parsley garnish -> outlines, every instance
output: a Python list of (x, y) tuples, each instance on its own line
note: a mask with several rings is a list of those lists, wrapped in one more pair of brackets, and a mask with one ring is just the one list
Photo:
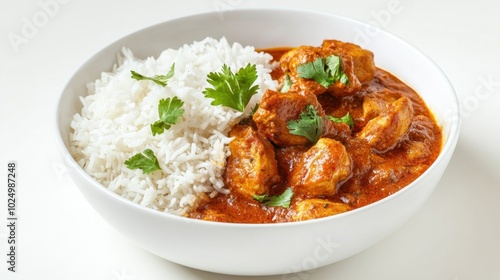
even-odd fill
[[(300, 78), (313, 79), (321, 85), (326, 88), (330, 87), (333, 84), (338, 81), (344, 84), (349, 84), (349, 79), (345, 73), (342, 69), (341, 64), (341, 58), (334, 55), (332, 55), (325, 58), (319, 57), (314, 61), (299, 65), (297, 68), (297, 73)], [(325, 65), (325, 60), (326, 62), (326, 68)]]
[(354, 122), (348, 111), (348, 113), (342, 117), (338, 118), (330, 115), (331, 116), (328, 116), (331, 121), (342, 123), (341, 122), (348, 124), (351, 129), (354, 125)]
[(253, 198), (254, 199), (258, 201), (267, 206), (280, 206), (285, 208), (289, 208), (291, 200), (294, 194), (292, 189), (289, 186), (281, 195), (273, 196), (268, 196), (267, 194), (261, 195), (254, 195)]
[(164, 87), (166, 86), (168, 81), (174, 74), (175, 62), (171, 67), (169, 71), (166, 75), (156, 75), (152, 77), (148, 77), (138, 73), (132, 70), (131, 73), (131, 78), (133, 78), (137, 80), (150, 80)]
[(289, 91), (290, 88), (293, 83), (288, 73), (287, 73), (284, 80), (283, 85), (280, 91), (281, 93), (285, 93)]
[(143, 153), (139, 153), (133, 156), (127, 160), (125, 161), (125, 165), (130, 169), (134, 170), (135, 169), (142, 169), (143, 173), (145, 174), (149, 174), (157, 170), (161, 169), (159, 165), (158, 161), (154, 154), (154, 152), (150, 149), (146, 149)]
[(235, 75), (228, 66), (224, 64), (221, 72), (210, 72), (207, 76), (207, 82), (213, 86), (213, 88), (206, 88), (203, 92), (205, 97), (214, 99), (210, 105), (221, 105), (232, 108), (241, 112), (244, 111), (252, 96), (257, 93), (259, 87), (258, 85), (252, 86), (257, 78), (257, 71), (255, 65), (248, 64), (245, 68), (241, 68)]
[(323, 118), (318, 115), (316, 109), (311, 105), (307, 105), (306, 110), (301, 113), (300, 119), (296, 120), (292, 120), (287, 122), (287, 126), (290, 133), (296, 135), (303, 136), (313, 143), (316, 143), (322, 133)]
[(151, 130), (154, 137), (157, 134), (162, 134), (165, 129), (169, 129), (173, 124), (177, 123), (178, 119), (182, 116), (185, 110), (180, 107), (185, 103), (176, 97), (163, 99), (159, 100), (158, 110), (159, 120), (152, 124), (151, 125)]

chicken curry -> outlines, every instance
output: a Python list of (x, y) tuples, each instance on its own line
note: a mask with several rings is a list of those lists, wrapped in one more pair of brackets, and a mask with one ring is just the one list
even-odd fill
[(423, 173), (436, 159), (441, 149), (442, 133), (432, 114), (415, 91), (390, 73), (375, 66), (373, 53), (354, 44), (333, 40), (324, 40), (321, 46), (303, 46), (295, 48), (262, 49), (271, 55), (278, 64), (271, 75), (280, 85), (277, 90), (267, 90), (254, 114), (233, 127), (229, 135), (235, 139), (228, 145), (232, 155), (228, 156), (224, 180), (229, 193), (206, 199), (187, 216), (192, 218), (224, 222), (247, 223), (269, 223), (298, 221), (331, 216), (367, 205), (390, 195), (405, 187)]

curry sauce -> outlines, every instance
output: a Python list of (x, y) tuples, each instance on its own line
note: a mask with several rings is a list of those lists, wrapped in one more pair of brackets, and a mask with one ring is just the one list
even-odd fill
[[(273, 70), (272, 77), (283, 86), (286, 75), (290, 75), (294, 83), (289, 93), (266, 92), (260, 105), (253, 117), (245, 120), (234, 128), (231, 136), (235, 137), (224, 180), (231, 192), (206, 199), (187, 216), (192, 218), (233, 223), (269, 223), (298, 221), (334, 215), (364, 206), (386, 197), (405, 187), (418, 177), (435, 161), (442, 148), (442, 133), (432, 114), (418, 94), (410, 87), (390, 73), (373, 65), (373, 54), (354, 45), (346, 43), (326, 41), (321, 48), (303, 47), (297, 51), (291, 48), (277, 48), (260, 50), (270, 54), (280, 65)], [(329, 89), (297, 76), (293, 69), (299, 61), (310, 61), (317, 57), (326, 56), (323, 52), (339, 55), (349, 81), (346, 85), (335, 83)], [(290, 113), (293, 108), (285, 108), (292, 103), (299, 107), (311, 103), (323, 120), (322, 134), (316, 144), (295, 135), (280, 135), (278, 118), (282, 117), (289, 121), (288, 113), (297, 117), (304, 109)], [(256, 200), (255, 195), (279, 195), (290, 187), (295, 191), (289, 207), (267, 206)], [(340, 118), (348, 113), (353, 121), (351, 125), (329, 121), (329, 116)], [(283, 95), (297, 95), (282, 102)]]

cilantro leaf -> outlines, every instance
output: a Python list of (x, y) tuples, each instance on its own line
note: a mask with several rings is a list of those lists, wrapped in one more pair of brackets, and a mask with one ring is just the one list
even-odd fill
[(143, 153), (139, 153), (133, 156), (124, 162), (126, 166), (130, 169), (134, 170), (135, 169), (142, 169), (143, 173), (145, 174), (149, 174), (157, 170), (161, 169), (159, 165), (158, 161), (154, 154), (154, 152), (150, 149), (146, 149)]
[(354, 121), (348, 112), (347, 114), (342, 117), (338, 118), (330, 115), (330, 116), (327, 117), (332, 121), (337, 122), (342, 122), (348, 124), (351, 129), (354, 125)]
[(345, 72), (342, 70), (341, 63), (341, 58), (334, 55), (332, 55), (325, 58), (319, 57), (314, 61), (302, 64), (297, 67), (297, 71), (299, 78), (312, 79), (324, 87), (327, 88), (334, 84), (334, 83), (338, 81), (344, 84), (349, 84), (349, 79)]
[(159, 120), (152, 124), (151, 123), (151, 128), (153, 136), (157, 134), (162, 134), (165, 129), (170, 129), (171, 125), (176, 124), (185, 111), (185, 110), (181, 108), (185, 102), (176, 97), (163, 99), (159, 100), (158, 110)]
[(285, 93), (288, 92), (293, 83), (288, 73), (287, 73), (284, 80), (283, 85), (280, 91), (281, 93)]
[(251, 112), (251, 116), (253, 116), (258, 109), (260, 104), (261, 103), (256, 103), (254, 107), (252, 108)]
[(300, 78), (313, 79), (321, 85), (326, 88), (333, 84), (330, 77), (329, 77), (328, 73), (325, 69), (325, 62), (323, 58), (319, 57), (315, 61), (302, 64), (297, 67), (297, 73)]
[(256, 94), (259, 87), (258, 85), (252, 86), (257, 78), (257, 74), (256, 65), (249, 64), (245, 67), (241, 68), (235, 75), (228, 66), (224, 64), (221, 72), (212, 72), (207, 75), (207, 82), (213, 86), (213, 88), (206, 88), (203, 92), (205, 97), (214, 99), (210, 105), (221, 105), (232, 108), (241, 112), (243, 111), (253, 95)]
[(175, 62), (171, 67), (169, 71), (166, 75), (156, 75), (152, 77), (148, 77), (138, 73), (132, 70), (131, 73), (131, 78), (133, 78), (137, 80), (150, 80), (164, 87), (166, 86), (168, 81), (174, 74)]
[(300, 119), (296, 120), (292, 120), (287, 122), (287, 126), (291, 134), (296, 135), (303, 136), (313, 143), (316, 143), (322, 133), (323, 118), (317, 114), (316, 109), (311, 105), (307, 105), (306, 110), (301, 113)]
[(333, 78), (333, 82), (332, 85), (335, 81), (339, 81), (341, 83), (345, 84), (349, 84), (349, 79), (345, 72), (342, 70), (341, 63), (341, 59), (339, 56), (331, 55), (326, 58), (326, 64), (330, 72), (331, 77)]
[(267, 194), (261, 195), (254, 195), (253, 198), (254, 199), (258, 201), (267, 206), (280, 206), (285, 208), (289, 208), (291, 200), (294, 194), (292, 189), (289, 186), (281, 195), (273, 196), (268, 196)]

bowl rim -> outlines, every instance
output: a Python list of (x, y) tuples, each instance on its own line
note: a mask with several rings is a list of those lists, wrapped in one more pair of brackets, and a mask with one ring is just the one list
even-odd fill
[[(55, 121), (56, 139), (57, 147), (65, 164), (69, 164), (70, 172), (76, 172), (100, 192), (111, 199), (145, 213), (163, 219), (170, 219), (181, 222), (197, 224), (201, 226), (214, 226), (232, 228), (257, 228), (266, 229), (277, 227), (292, 227), (301, 226), (305, 224), (328, 223), (335, 220), (344, 218), (364, 212), (387, 202), (410, 191), (425, 177), (444, 161), (447, 154), (452, 153), (458, 140), (461, 122), (458, 97), (449, 79), (440, 67), (427, 55), (415, 46), (400, 37), (377, 26), (369, 26), (376, 31), (388, 36), (420, 54), (440, 75), (439, 79), (445, 83), (453, 101), (450, 105), (449, 113), (452, 117), (448, 127), (448, 138), (443, 133), (442, 148), (438, 156), (428, 169), (412, 182), (396, 192), (379, 200), (362, 207), (351, 210), (347, 212), (325, 217), (302, 221), (277, 223), (234, 223), (200, 220), (176, 215), (147, 207), (127, 199), (110, 190), (86, 173), (72, 156), (63, 140), (61, 128), (59, 124), (62, 104), (62, 98), (66, 93), (73, 79), (86, 65), (88, 61), (106, 49), (120, 41), (166, 24), (172, 24), (176, 22), (197, 19), (217, 15), (218, 11), (209, 11), (181, 16), (147, 26), (127, 34), (117, 39), (95, 52), (73, 72), (69, 80), (65, 83), (56, 103)], [(246, 8), (221, 11), (228, 14), (247, 14), (267, 12), (278, 13), (289, 13), (317, 15), (325, 17), (330, 17), (360, 25), (369, 25), (364, 22), (338, 14), (308, 9), (280, 8), (268, 7), (270, 8)]]

